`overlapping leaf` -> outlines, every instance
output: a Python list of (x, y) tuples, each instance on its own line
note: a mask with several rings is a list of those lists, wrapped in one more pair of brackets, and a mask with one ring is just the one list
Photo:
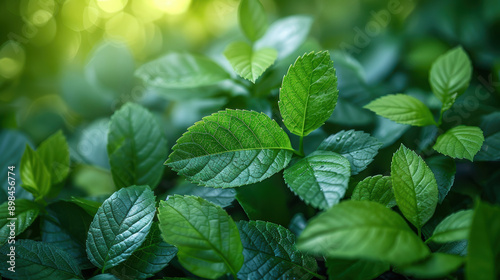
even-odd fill
[(14, 229), (16, 237), (25, 230), (34, 222), (40, 211), (39, 206), (35, 203), (31, 201), (24, 199), (16, 199), (10, 206), (8, 201), (0, 205), (0, 245), (1, 245), (7, 242), (10, 235), (11, 229), (10, 225), (14, 224), (15, 225)]
[(389, 264), (384, 262), (367, 260), (361, 259), (352, 260), (348, 259), (336, 259), (330, 258), (326, 260), (326, 264), (328, 269), (329, 280), (361, 280), (374, 279), (386, 271), (390, 268)]
[(242, 0), (239, 5), (239, 23), (244, 33), (251, 41), (255, 41), (262, 37), (265, 33), (267, 29), (268, 25), (267, 18), (263, 7), (259, 0)]
[(387, 176), (378, 175), (366, 178), (362, 181), (357, 184), (353, 191), (351, 198), (353, 200), (367, 200), (377, 202), (390, 208), (396, 205), (395, 197), (392, 188), (392, 184), (391, 177)]
[(434, 174), (438, 186), (439, 198), (438, 202), (442, 203), (444, 199), (447, 195), (453, 185), (455, 177), (456, 169), (456, 165), (454, 160), (448, 157), (442, 156), (435, 156), (426, 159), (426, 162)]
[(406, 275), (413, 276), (420, 279), (430, 279), (446, 277), (446, 276), (455, 271), (464, 263), (464, 258), (455, 255), (440, 253), (432, 253), (429, 258), (420, 262), (399, 268), (398, 267), (398, 272)]
[(236, 193), (235, 189), (228, 188), (224, 189), (220, 188), (215, 188), (199, 186), (185, 181), (179, 184), (175, 187), (170, 190), (166, 193), (170, 195), (176, 194), (181, 195), (190, 195), (200, 197), (205, 199), (211, 202), (224, 208), (230, 206), (235, 199)]
[(484, 138), (482, 131), (479, 127), (460, 125), (449, 130), (439, 136), (433, 148), (435, 150), (442, 154), (449, 156), (453, 158), (462, 159), (464, 158), (473, 161), (474, 156), (480, 151)]
[(53, 185), (61, 182), (68, 176), (70, 159), (69, 148), (65, 138), (62, 132), (58, 131), (40, 144), (36, 151), (40, 157), (43, 161), (47, 169), (51, 175), (51, 184)]
[(470, 228), (472, 221), (473, 214), (473, 210), (463, 210), (452, 214), (447, 217), (437, 225), (430, 239), (434, 241), (440, 243), (457, 241), (467, 239), (469, 234)]
[(23, 183), (22, 187), (34, 195), (36, 199), (41, 199), (49, 193), (51, 185), (51, 176), (49, 172), (45, 166), (44, 162), (41, 158), (30, 146), (26, 145), (26, 148), (21, 160), (21, 166), (19, 171), (21, 175), (21, 179)]
[(225, 49), (224, 54), (237, 74), (246, 79), (254, 83), (264, 72), (268, 68), (273, 64), (277, 56), (276, 50), (271, 48), (264, 48), (255, 50), (249, 45), (247, 43), (238, 41), (232, 43)]

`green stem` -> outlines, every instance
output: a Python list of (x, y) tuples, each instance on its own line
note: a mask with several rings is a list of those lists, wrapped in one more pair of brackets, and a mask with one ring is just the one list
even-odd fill
[(299, 150), (299, 154), (302, 156), (306, 155), (304, 153), (304, 141), (303, 143), (304, 136), (301, 136), (300, 139)]

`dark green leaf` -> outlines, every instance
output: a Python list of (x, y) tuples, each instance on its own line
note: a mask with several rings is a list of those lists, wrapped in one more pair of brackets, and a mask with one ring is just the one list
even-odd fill
[(0, 246), (8, 241), (8, 239), (10, 243), (13, 239), (9, 239), (9, 236), (11, 236), (11, 228), (12, 224), (16, 225), (13, 228), (16, 236), (18, 235), (28, 228), (34, 221), (38, 215), (40, 211), (39, 206), (35, 203), (31, 201), (24, 199), (17, 199), (9, 202), (13, 203), (10, 206), (8, 201), (0, 205)]
[(259, 0), (241, 0), (239, 7), (239, 23), (244, 33), (250, 41), (255, 41), (262, 37), (265, 33), (267, 29), (268, 25), (267, 18), (263, 7)]
[(454, 160), (448, 157), (442, 156), (435, 156), (426, 159), (426, 162), (434, 174), (438, 186), (439, 198), (438, 202), (442, 203), (444, 199), (447, 195), (453, 185), (455, 177), (456, 169), (456, 165)]
[(484, 142), (482, 146), (480, 151), (478, 152), (474, 158), (475, 161), (499, 161), (500, 159), (500, 132), (499, 132), (487, 137)]
[[(264, 48), (255, 50), (249, 45), (247, 43), (238, 41), (232, 43), (225, 48), (224, 54), (237, 74), (246, 79), (254, 83), (264, 72), (268, 68), (273, 64), (277, 56), (276, 50), (269, 48)], [(250, 0), (254, 2), (259, 0)]]
[(394, 194), (392, 188), (392, 184), (391, 177), (387, 176), (377, 175), (376, 176), (368, 177), (363, 180), (357, 184), (353, 191), (351, 198), (353, 200), (367, 200), (377, 202), (390, 208), (396, 205)]
[(386, 271), (390, 268), (389, 264), (383, 262), (366, 260), (360, 259), (355, 260), (343, 259), (334, 259), (330, 258), (326, 260), (326, 264), (328, 269), (329, 280), (363, 280), (374, 279)]
[(473, 210), (464, 210), (452, 214), (447, 217), (437, 225), (430, 239), (435, 242), (439, 242), (440, 243), (457, 241), (462, 240), (468, 238), (473, 215)]
[(49, 193), (51, 185), (51, 176), (45, 165), (43, 160), (40, 157), (30, 146), (26, 145), (26, 148), (21, 160), (21, 166), (19, 171), (21, 175), (21, 179), (23, 183), (22, 187), (34, 195), (38, 199), (42, 198)]
[(84, 210), (90, 215), (93, 217), (97, 212), (99, 207), (102, 205), (102, 202), (87, 199), (78, 197), (71, 197), (70, 201), (81, 207)]
[(436, 143), (432, 148), (442, 154), (455, 158), (461, 159), (465, 158), (471, 161), (473, 161), (474, 156), (479, 152), (483, 143), (484, 139), (483, 133), (479, 127), (460, 125), (449, 130), (438, 137)]
[(445, 277), (451, 273), (457, 270), (464, 262), (464, 258), (459, 256), (441, 253), (432, 253), (428, 259), (421, 261), (417, 263), (402, 267), (398, 268), (398, 272), (407, 275), (416, 277), (422, 279), (440, 278)]
[(192, 184), (188, 182), (183, 182), (168, 191), (168, 194), (173, 195), (173, 194), (198, 196), (224, 208), (230, 206), (235, 199), (236, 193), (235, 189), (229, 189), (215, 188), (199, 186)]

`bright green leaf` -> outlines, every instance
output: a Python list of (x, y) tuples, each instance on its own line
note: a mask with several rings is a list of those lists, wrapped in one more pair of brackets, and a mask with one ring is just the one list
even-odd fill
[(410, 228), (401, 216), (379, 203), (368, 201), (346, 201), (334, 206), (311, 220), (298, 239), (297, 247), (303, 251), (325, 256), (329, 258), (359, 258), (386, 262), (396, 265), (408, 264), (422, 259), (428, 256), (430, 251), (416, 234)]
[(52, 187), (50, 191), (49, 196), (53, 197), (57, 196), (60, 189), (56, 189), (54, 185), (61, 183), (67, 176), (69, 172), (70, 156), (69, 148), (66, 139), (63, 134), (62, 131), (58, 131), (46, 140), (41, 143), (36, 152), (44, 162), (45, 166), (51, 175), (51, 181)]
[(289, 69), (286, 75), (283, 79), (282, 87), (280, 93), (279, 107), (283, 121), (288, 129), (293, 133), (300, 136), (307, 135), (321, 126), (331, 115), (336, 105), (338, 96), (337, 81), (334, 68), (328, 52), (312, 52), (299, 57)]
[(21, 166), (19, 171), (21, 175), (21, 179), (23, 183), (22, 187), (34, 195), (38, 199), (42, 198), (49, 193), (51, 185), (51, 176), (44, 163), (40, 156), (28, 145), (26, 145), (26, 148), (21, 160)]
[(239, 5), (239, 23), (244, 33), (251, 41), (255, 41), (262, 37), (265, 33), (267, 29), (268, 25), (267, 19), (264, 8), (259, 0), (242, 0)]
[(429, 258), (414, 264), (398, 268), (397, 267), (397, 271), (402, 274), (416, 277), (420, 279), (425, 279), (440, 278), (445, 277), (451, 273), (457, 270), (464, 262), (464, 258), (455, 255), (440, 253), (432, 253)]
[[(269, 48), (264, 48), (256, 50), (252, 49), (252, 46), (248, 45), (247, 43), (238, 41), (232, 43), (225, 48), (224, 54), (237, 74), (246, 79), (254, 83), (264, 72), (268, 68), (273, 64), (277, 56), (276, 50)], [(255, 2), (259, 0), (251, 0)]]
[(215, 279), (228, 273), (236, 275), (243, 264), (244, 258), (242, 253), (243, 249), (237, 226), (229, 215), (221, 208), (199, 197), (174, 195), (169, 197), (164, 201), (160, 201), (159, 212), (158, 216), (163, 239), (178, 248), (178, 259), (182, 266), (194, 274), (204, 278)]
[(456, 169), (456, 165), (454, 160), (448, 157), (438, 155), (426, 159), (426, 162), (434, 174), (438, 186), (439, 198), (438, 202), (442, 203), (444, 199), (447, 195), (453, 185), (455, 177)]
[[(24, 199), (17, 199), (17, 200), (4, 202), (4, 203), (0, 205), (0, 245), (1, 245), (7, 242), (11, 232), (11, 225), (14, 224), (15, 236), (19, 235), (21, 233), (29, 227), (34, 221), (38, 215), (40, 211), (39, 206), (35, 203), (31, 201)], [(9, 203), (10, 202), (13, 204), (10, 207)], [(9, 220), (10, 217), (14, 220)], [(9, 211), (9, 206), (11, 209)]]
[(422, 158), (413, 151), (402, 145), (393, 155), (391, 166), (391, 171), (392, 185), (397, 204), (399, 208), (406, 218), (419, 230), (433, 215), (438, 201), (438, 187), (434, 175)]
[(389, 264), (383, 262), (377, 261), (373, 261), (361, 259), (352, 260), (348, 259), (334, 259), (330, 258), (326, 260), (326, 264), (328, 271), (329, 280), (363, 280), (374, 279), (386, 271), (388, 271), (390, 267)]
[(357, 184), (353, 191), (351, 198), (353, 200), (360, 200), (358, 201), (367, 200), (377, 202), (390, 208), (396, 205), (394, 194), (392, 188), (392, 184), (391, 177), (387, 176), (377, 175), (376, 176), (368, 177), (362, 181)]
[(92, 263), (104, 271), (119, 264), (124, 261), (144, 242), (152, 224), (155, 211), (155, 196), (148, 186), (131, 186), (118, 191), (105, 200), (94, 217), (89, 230), (86, 244), (87, 248), (87, 254)]
[(432, 148), (440, 153), (454, 158), (461, 159), (465, 158), (472, 161), (474, 157), (480, 150), (484, 140), (484, 137), (482, 131), (479, 127), (460, 125), (449, 130), (438, 137), (436, 143)]
[(416, 126), (436, 125), (433, 115), (427, 106), (419, 100), (411, 96), (403, 94), (395, 94), (393, 95), (385, 95), (375, 100), (364, 106), (364, 108), (368, 109), (381, 116), (401, 124), (406, 124)]
[(113, 178), (115, 185), (119, 188), (127, 187), (133, 185), (146, 185), (155, 188), (162, 177), (164, 168), (162, 164), (167, 154), (167, 142), (162, 132), (162, 128), (156, 121), (153, 115), (146, 109), (134, 103), (127, 103), (111, 117), (107, 146)]
[(276, 122), (264, 114), (250, 111), (228, 109), (203, 118), (202, 120), (189, 128), (178, 141), (165, 164), (169, 166), (180, 174), (186, 176), (191, 182), (212, 187), (236, 187), (261, 181), (280, 171), (288, 165), (293, 152), (289, 138)]
[(437, 225), (431, 237), (430, 238), (432, 241), (441, 243), (450, 242), (462, 240), (468, 238), (469, 233), (473, 215), (473, 210), (464, 210), (452, 214), (447, 217)]
[(351, 174), (349, 161), (344, 157), (338, 154), (328, 151), (317, 151), (300, 160), (288, 168), (284, 172), (284, 178), (290, 189), (296, 193), (299, 197), (307, 203), (315, 207), (322, 209), (327, 209), (336, 204), (343, 198), (348, 186), (349, 179)]

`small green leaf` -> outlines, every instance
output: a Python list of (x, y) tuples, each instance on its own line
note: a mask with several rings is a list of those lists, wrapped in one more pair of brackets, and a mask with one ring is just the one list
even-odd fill
[[(224, 54), (237, 74), (253, 83), (264, 73), (264, 71), (272, 65), (276, 59), (277, 55), (276, 49), (268, 48), (264, 48), (256, 50), (252, 49), (252, 46), (248, 45), (247, 43), (238, 41), (232, 43), (225, 48)], [(255, 2), (259, 0), (251, 0)]]
[(455, 177), (456, 169), (456, 165), (454, 160), (448, 157), (438, 155), (426, 159), (426, 162), (434, 174), (438, 186), (439, 198), (438, 202), (442, 203), (444, 199), (447, 195), (453, 185)]
[(422, 158), (413, 151), (402, 145), (393, 155), (391, 166), (391, 171), (392, 185), (397, 204), (399, 208), (406, 218), (419, 230), (433, 215), (438, 201), (438, 187), (434, 175)]
[(143, 80), (147, 84), (154, 87), (170, 89), (182, 89), (213, 85), (221, 81), (229, 78), (229, 74), (220, 66), (208, 58), (202, 56), (186, 53), (171, 53), (167, 55), (143, 65), (135, 72), (135, 75)]
[[(5, 263), (0, 266), (0, 271), (3, 277), (11, 279), (76, 279), (83, 279), (79, 268), (71, 256), (64, 251), (58, 248), (53, 245), (28, 239), (16, 240), (15, 247), (15, 272), (8, 270), (9, 264)], [(11, 253), (10, 247), (13, 245), (5, 244), (0, 248), (0, 253), (4, 256)]]
[(119, 264), (124, 261), (144, 242), (152, 224), (155, 211), (155, 196), (148, 186), (133, 186), (121, 189), (106, 199), (94, 217), (89, 230), (86, 244), (87, 250), (87, 254), (92, 263), (104, 271)]
[(366, 169), (378, 152), (378, 149), (383, 145), (377, 139), (364, 132), (351, 130), (347, 131), (342, 130), (342, 131), (330, 136), (323, 141), (317, 149), (320, 150), (331, 151), (340, 154), (349, 160), (351, 167), (351, 174), (355, 175)]
[(228, 109), (203, 118), (203, 120), (190, 127), (177, 142), (166, 163), (169, 166), (180, 174), (186, 176), (191, 182), (212, 187), (233, 187), (245, 185), (261, 181), (280, 171), (288, 165), (293, 152), (290, 141), (286, 133), (280, 128), (276, 122), (264, 114), (251, 111)]
[(307, 252), (324, 256), (328, 258), (346, 258), (350, 259), (359, 258), (385, 262), (396, 265), (408, 264), (422, 259), (428, 256), (430, 251), (416, 234), (411, 230), (402, 217), (379, 203), (368, 201), (345, 201), (336, 205), (312, 219), (299, 237), (297, 245), (298, 249)]
[(36, 152), (40, 157), (43, 161), (48, 170), (51, 175), (51, 185), (57, 184), (61, 182), (65, 179), (68, 174), (69, 170), (70, 157), (68, 144), (62, 132), (60, 130), (54, 134), (46, 140), (41, 143)]
[(51, 185), (51, 176), (44, 163), (44, 162), (36, 152), (28, 145), (26, 145), (26, 148), (21, 160), (21, 166), (19, 171), (21, 175), (21, 179), (23, 183), (22, 187), (34, 195), (36, 199), (41, 199), (49, 193)]
[(430, 71), (429, 81), (433, 92), (443, 104), (442, 112), (443, 112), (450, 108), (458, 97), (463, 94), (469, 85), (472, 72), (472, 66), (469, 57), (461, 47), (457, 47), (440, 56), (433, 64)]
[(396, 94), (394, 95), (385, 95), (375, 100), (364, 106), (364, 108), (368, 109), (381, 116), (401, 124), (406, 124), (416, 126), (436, 125), (436, 123), (431, 112), (427, 106), (419, 100), (411, 96), (403, 94)]
[(259, 0), (242, 0), (239, 5), (239, 23), (244, 33), (250, 41), (255, 41), (262, 37), (265, 33), (267, 29), (268, 25), (267, 19), (264, 8)]
[(162, 164), (167, 153), (167, 142), (162, 132), (163, 130), (149, 111), (139, 105), (132, 103), (127, 103), (111, 117), (107, 146), (113, 178), (115, 185), (119, 188), (127, 187), (133, 185), (147, 185), (155, 189), (162, 176), (164, 168)]
[[(15, 238), (9, 239), (11, 232), (11, 227), (14, 223), (14, 228), (15, 236), (19, 235), (25, 230), (34, 222), (40, 211), (40, 210), (37, 204), (31, 201), (24, 199), (17, 199), (13, 201), (7, 201), (0, 205), (0, 245), (5, 244), (8, 240), (12, 240)], [(9, 205), (9, 202), (11, 202), (12, 205)]]
[(367, 200), (377, 202), (390, 208), (396, 205), (394, 194), (392, 188), (392, 184), (391, 177), (388, 176), (376, 175), (377, 176), (367, 177), (362, 181), (357, 184), (353, 191), (351, 198), (353, 200), (360, 200), (358, 201)]
[(99, 207), (102, 205), (102, 202), (87, 199), (78, 197), (71, 197), (69, 201), (79, 206), (83, 209), (90, 215), (93, 217), (97, 212)]
[(373, 261), (361, 259), (352, 260), (348, 259), (336, 259), (330, 258), (326, 260), (326, 264), (328, 271), (329, 280), (359, 280), (376, 279), (380, 275), (386, 271), (388, 271), (390, 267), (388, 263), (377, 261)]
[(221, 208), (199, 197), (174, 195), (169, 197), (164, 201), (160, 201), (159, 212), (158, 216), (163, 239), (178, 248), (178, 259), (182, 266), (194, 274), (204, 278), (215, 279), (229, 273), (235, 276), (243, 264), (243, 248), (237, 226), (229, 215)]
[(438, 224), (435, 229), (430, 239), (435, 242), (441, 243), (457, 241), (467, 239), (469, 234), (470, 228), (472, 221), (473, 214), (473, 210), (464, 210), (452, 214), (447, 217)]
[(460, 125), (449, 130), (438, 137), (436, 143), (433, 147), (433, 149), (442, 154), (449, 156), (453, 158), (462, 159), (464, 158), (473, 161), (474, 156), (480, 151), (484, 138), (482, 131), (479, 127)]
[(327, 209), (336, 204), (343, 198), (348, 186), (349, 179), (351, 174), (349, 161), (344, 157), (338, 154), (328, 151), (317, 151), (300, 160), (284, 171), (284, 178), (290, 189), (298, 195), (303, 200), (307, 203), (317, 208), (323, 209)]
[(259, 221), (241, 221), (237, 223), (244, 249), (243, 253), (245, 261), (241, 269), (238, 273), (239, 279), (302, 279), (307, 280), (313, 278), (316, 274), (318, 267), (315, 259), (297, 250), (295, 246), (295, 237), (290, 231), (283, 227), (269, 222)]
[(475, 155), (474, 161), (499, 161), (500, 159), (500, 132), (498, 132), (494, 134), (487, 137), (484, 142), (482, 146), (480, 151)]
[(430, 257), (417, 263), (402, 267), (397, 267), (397, 272), (422, 279), (442, 278), (457, 270), (464, 262), (464, 258), (455, 255), (440, 253), (434, 253), (430, 255)]
[(293, 133), (300, 136), (305, 136), (320, 127), (331, 115), (336, 105), (338, 96), (337, 81), (333, 64), (327, 51), (321, 52), (312, 52), (299, 57), (289, 69), (286, 75), (283, 79), (282, 87), (280, 93), (279, 107), (283, 121), (288, 129)]

